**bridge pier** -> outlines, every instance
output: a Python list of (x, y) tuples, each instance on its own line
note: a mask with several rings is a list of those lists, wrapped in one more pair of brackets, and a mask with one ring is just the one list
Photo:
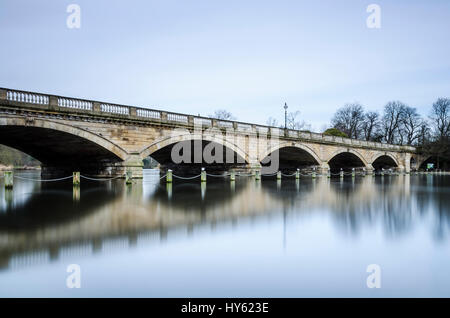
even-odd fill
[(372, 165), (373, 164), (368, 163), (370, 164), (368, 164), (365, 166), (366, 174), (368, 175), (372, 175), (374, 173), (374, 169)]
[(327, 176), (330, 170), (330, 165), (329, 167), (328, 163), (323, 163), (319, 168), (318, 166), (317, 171), (318, 175), (323, 176)]
[(116, 176), (120, 175), (124, 175), (128, 172), (130, 172), (132, 176), (132, 179), (142, 179), (143, 177), (143, 161), (139, 154), (135, 153), (130, 155), (130, 157), (125, 160), (126, 161), (121, 162), (117, 165), (117, 169)]
[(406, 167), (402, 166), (398, 166), (397, 169), (396, 169), (399, 174), (409, 173), (409, 171), (407, 171)]

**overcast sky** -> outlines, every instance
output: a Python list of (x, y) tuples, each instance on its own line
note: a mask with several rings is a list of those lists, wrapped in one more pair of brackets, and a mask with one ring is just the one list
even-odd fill
[[(330, 119), (337, 108), (348, 102), (360, 102), (368, 109), (380, 111), (388, 100), (400, 100), (418, 109), (421, 114), (428, 115), (431, 104), (439, 97), (450, 97), (450, 0), (329, 1), (197, 0), (132, 1), (92, 0), (80, 1), (50, 0), (46, 1), (0, 0), (0, 86), (195, 114), (207, 115), (220, 108), (229, 109), (239, 120), (262, 123), (270, 116), (283, 120), (283, 106), (286, 101), (291, 111), (299, 110), (303, 119), (312, 125), (313, 130), (319, 131)], [(369, 29), (366, 25), (367, 5), (377, 3), (381, 9), (381, 29)], [(81, 29), (69, 29), (66, 24), (68, 4), (77, 3), (81, 9)]]

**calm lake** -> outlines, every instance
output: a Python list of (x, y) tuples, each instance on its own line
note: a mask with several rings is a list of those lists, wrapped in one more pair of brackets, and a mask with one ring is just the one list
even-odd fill
[[(2, 178), (0, 189), (0, 297), (299, 297), (389, 297), (393, 296), (450, 297), (450, 176), (429, 175), (360, 177), (343, 179), (326, 177), (293, 179), (283, 178), (281, 183), (273, 179), (264, 179), (260, 182), (246, 177), (237, 177), (233, 184), (227, 179), (208, 177), (208, 182), (202, 186), (198, 179), (191, 182), (176, 180), (170, 188), (160, 181), (158, 170), (145, 170), (143, 181), (137, 181), (131, 186), (126, 186), (123, 180), (101, 181), (81, 180), (81, 189), (73, 191), (71, 180), (44, 183), (16, 178), (13, 191), (5, 191)], [(81, 269), (81, 288), (66, 287), (67, 267), (76, 263)], [(381, 288), (368, 288), (366, 282), (368, 275), (367, 266), (376, 263), (381, 269)], [(39, 178), (39, 172), (15, 172), (18, 177), (33, 179)]]

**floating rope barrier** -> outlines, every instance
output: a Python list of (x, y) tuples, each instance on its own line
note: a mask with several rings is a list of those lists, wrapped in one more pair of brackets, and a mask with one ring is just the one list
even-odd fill
[(274, 172), (276, 173), (268, 174), (263, 174), (260, 176), (265, 176), (265, 177), (269, 176), (273, 176), (277, 175), (278, 172)]
[(240, 176), (245, 177), (253, 176), (253, 174), (247, 174), (237, 173), (236, 176)]
[(27, 178), (14, 175), (14, 179), (15, 178), (23, 180), (31, 181), (42, 182), (52, 182), (65, 180), (74, 177), (72, 176), (65, 177), (53, 179), (41, 179)]
[(191, 180), (197, 178), (201, 176), (201, 174), (195, 176), (189, 177), (185, 177), (179, 176), (172, 174), (173, 177), (183, 180)]
[(231, 175), (232, 174), (224, 174), (220, 175), (210, 174), (207, 173), (206, 175), (212, 177), (227, 177)]
[(125, 175), (118, 176), (110, 178), (94, 178), (82, 175), (80, 175), (80, 177), (88, 180), (95, 181), (108, 181), (120, 178), (123, 178)]

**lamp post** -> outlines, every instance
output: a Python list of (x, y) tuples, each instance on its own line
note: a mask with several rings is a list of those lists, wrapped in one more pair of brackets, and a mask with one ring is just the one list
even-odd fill
[(288, 107), (286, 102), (284, 106), (285, 112), (285, 129), (287, 129), (287, 111)]

